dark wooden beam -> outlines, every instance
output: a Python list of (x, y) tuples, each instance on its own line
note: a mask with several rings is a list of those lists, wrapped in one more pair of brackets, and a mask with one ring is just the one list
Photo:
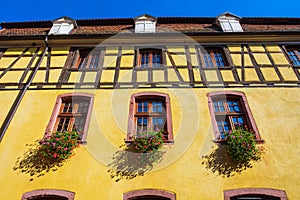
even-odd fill
[(50, 72), (51, 60), (51, 50), (52, 50), (50, 46), (48, 49), (47, 59), (46, 66), (45, 82), (46, 83), (50, 82), (49, 81)]
[(118, 83), (117, 85), (118, 82), (120, 70), (121, 61), (122, 53), (122, 48), (123, 47), (119, 46), (118, 51), (116, 62), (115, 71), (114, 78), (113, 83), (114, 81), (114, 87), (117, 87)]

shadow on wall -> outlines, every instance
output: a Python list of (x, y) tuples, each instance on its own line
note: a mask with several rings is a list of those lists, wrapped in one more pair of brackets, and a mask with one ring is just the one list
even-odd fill
[(161, 162), (162, 158), (165, 153), (165, 151), (164, 150), (160, 150), (149, 153), (136, 153), (134, 150), (133, 145), (126, 146), (125, 144), (120, 146), (121, 149), (115, 152), (112, 158), (113, 161), (108, 165), (109, 168), (108, 173), (110, 174), (110, 178), (116, 181), (117, 182), (121, 180), (129, 180), (139, 176), (143, 176), (146, 172), (148, 172), (152, 170), (154, 165), (157, 163)]
[(251, 161), (246, 162), (242, 162), (234, 161), (231, 156), (228, 152), (229, 148), (229, 146), (225, 144), (220, 144), (217, 149), (216, 149), (207, 155), (202, 157), (204, 161), (202, 163), (206, 168), (214, 173), (219, 173), (217, 174), (225, 178), (226, 177), (230, 177), (240, 173), (245, 170), (252, 167)]
[(65, 161), (65, 159), (61, 159), (53, 158), (54, 159), (45, 158), (43, 154), (41, 149), (40, 140), (36, 140), (34, 143), (25, 145), (29, 147), (27, 151), (24, 152), (22, 156), (18, 157), (14, 167), (13, 166), (13, 170), (18, 171), (21, 173), (29, 174), (30, 175), (30, 179), (28, 180), (32, 181), (36, 178), (43, 176), (47, 173), (51, 171), (55, 171), (59, 169), (58, 168), (62, 166)]

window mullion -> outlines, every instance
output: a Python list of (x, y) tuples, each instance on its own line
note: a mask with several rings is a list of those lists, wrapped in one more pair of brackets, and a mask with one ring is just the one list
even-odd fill
[(73, 115), (70, 119), (68, 126), (67, 132), (68, 131), (72, 131), (75, 123), (75, 118)]
[(153, 52), (149, 52), (148, 56), (149, 54), (149, 67), (153, 67)]
[(213, 66), (213, 67), (217, 67), (216, 57), (214, 51), (213, 50), (210, 52), (211, 62)]
[[(231, 115), (227, 115), (230, 127), (231, 130), (236, 130), (233, 120), (233, 116)], [(226, 120), (226, 119), (225, 118), (225, 120)]]
[(85, 60), (86, 58), (86, 63), (85, 67), (86, 69), (90, 68), (91, 61), (93, 56), (92, 55), (90, 52), (86, 57)]

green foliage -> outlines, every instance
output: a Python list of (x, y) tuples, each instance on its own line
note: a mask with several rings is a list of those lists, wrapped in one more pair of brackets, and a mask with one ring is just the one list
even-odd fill
[(237, 129), (228, 133), (225, 134), (228, 146), (229, 146), (229, 153), (233, 158), (233, 160), (238, 162), (245, 163), (249, 162), (251, 160), (259, 160), (260, 158), (260, 152), (257, 146), (256, 147), (255, 135), (247, 130), (246, 130), (241, 127), (237, 127)]
[(155, 131), (151, 130), (149, 131), (144, 131), (137, 133), (135, 138), (133, 140), (133, 145), (136, 152), (143, 153), (149, 153), (157, 151), (162, 145), (164, 141), (163, 140), (162, 134), (162, 130)]
[(40, 151), (45, 159), (58, 159), (56, 160), (66, 159), (70, 157), (73, 153), (73, 149), (77, 147), (78, 145), (78, 140), (79, 136), (77, 132), (73, 131), (69, 131), (71, 132), (56, 132), (52, 133), (44, 138), (40, 143)]

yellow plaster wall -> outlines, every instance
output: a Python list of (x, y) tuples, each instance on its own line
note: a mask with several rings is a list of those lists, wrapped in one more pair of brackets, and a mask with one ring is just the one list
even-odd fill
[(86, 72), (85, 75), (83, 82), (95, 82), (96, 78), (97, 72)]
[(170, 68), (171, 69), (167, 69), (168, 75), (168, 80), (170, 81), (174, 81), (178, 82), (179, 80), (175, 72), (175, 70)]
[[(229, 90), (240, 91), (245, 93), (267, 151), (260, 162), (253, 163), (253, 167), (231, 177), (223, 177), (206, 168), (202, 157), (211, 153), (216, 146), (213, 142), (213, 132), (207, 102), (207, 93), (214, 89), (167, 89), (97, 90), (65, 90), (27, 91), (25, 96), (0, 145), (0, 183), (1, 187), (0, 199), (20, 199), (22, 194), (31, 190), (51, 188), (69, 190), (75, 192), (75, 200), (104, 199), (122, 199), (123, 193), (137, 189), (159, 189), (176, 192), (177, 200), (188, 199), (203, 199), (214, 200), (223, 198), (223, 190), (249, 187), (282, 189), (286, 191), (289, 199), (297, 199), (300, 195), (298, 188), (300, 178), (298, 164), (300, 137), (298, 133), (300, 107), (299, 102), (300, 94), (297, 88), (251, 88), (217, 89), (217, 91)], [(151, 172), (133, 179), (116, 182), (109, 177), (107, 165), (111, 163), (113, 155), (118, 151), (126, 136), (128, 121), (129, 100), (133, 93), (152, 91), (165, 93), (170, 96), (174, 137), (175, 144), (163, 146), (166, 152), (161, 163), (155, 164)], [(95, 97), (92, 115), (87, 138), (87, 145), (82, 145), (75, 151), (75, 155), (56, 171), (52, 171), (29, 182), (30, 175), (13, 170), (16, 161), (29, 147), (25, 144), (31, 144), (37, 139), (42, 138), (51, 115), (56, 98), (61, 93), (82, 92), (93, 93)], [(1, 91), (0, 119), (3, 121), (18, 91)], [(296, 80), (295, 75), (290, 67), (279, 68), (285, 80)], [(251, 81), (258, 79), (254, 68), (245, 68), (245, 79)], [(115, 70), (103, 70), (101, 82), (113, 80)], [(18, 80), (19, 75), (8, 72), (0, 81), (8, 82)], [(131, 70), (120, 70), (120, 80), (131, 80)], [(148, 81), (148, 71), (137, 71), (137, 81)], [(50, 82), (54, 82), (58, 79), (61, 69), (50, 71)], [(219, 81), (215, 71), (206, 71), (207, 79), (211, 81)], [(66, 55), (51, 59), (58, 66), (62, 66), (66, 59)], [(168, 69), (168, 81), (179, 81), (173, 69)], [(267, 68), (261, 71), (268, 79), (273, 80), (274, 72)], [(229, 71), (222, 70), (222, 77), (230, 82), (233, 78)], [(156, 81), (162, 81), (162, 71), (155, 71), (152, 78)], [(70, 81), (78, 82), (80, 72), (71, 72)], [(188, 80), (188, 69), (179, 69), (184, 80)], [(39, 71), (35, 81), (43, 81), (44, 71)], [(200, 80), (198, 69), (194, 69), (196, 80)], [(87, 73), (84, 82), (91, 75), (93, 80), (95, 73)], [(281, 60), (283, 56), (277, 52), (273, 56)], [(0, 60), (6, 66), (12, 61)], [(59, 54), (67, 54), (66, 50), (61, 50)], [(229, 51), (238, 51), (238, 47), (235, 47)], [(117, 53), (116, 49), (105, 52)], [(234, 58), (234, 62), (239, 62), (238, 58)], [(277, 51), (275, 46), (271, 51)], [(177, 49), (172, 51), (183, 51)], [(240, 68), (238, 72), (241, 77)]]
[(104, 63), (103, 66), (106, 67), (115, 67), (116, 65), (117, 56), (114, 56), (106, 55), (104, 59)]
[(217, 74), (218, 73), (214, 70), (210, 70), (208, 71), (209, 70), (205, 71), (205, 74), (207, 81), (219, 81)]
[(280, 67), (279, 70), (282, 75), (284, 79), (285, 80), (289, 80), (287, 81), (292, 80), (297, 80), (297, 77), (294, 72), (290, 67)]
[(262, 45), (249, 45), (250, 50), (253, 52), (265, 52), (265, 50)]
[(124, 55), (121, 57), (121, 61), (120, 68), (122, 69), (124, 67), (133, 67), (134, 60), (134, 56), (132, 55)]
[(223, 80), (224, 81), (232, 81), (230, 82), (235, 81), (233, 75), (232, 71), (230, 70), (231, 71), (227, 70), (222, 70), (221, 73)]
[(179, 73), (181, 76), (183, 80), (188, 82), (190, 79), (189, 78), (188, 69), (186, 68), (184, 69), (178, 69)]
[(277, 45), (266, 45), (266, 49), (270, 52), (281, 52), (281, 50), (279, 46)]
[(270, 53), (270, 54), (273, 59), (275, 63), (275, 64), (288, 65), (289, 63), (285, 56), (281, 53)]
[[(23, 73), (23, 71), (9, 71), (11, 72), (7, 72), (0, 80), (0, 83), (18, 83)], [(26, 77), (25, 80), (23, 81), (26, 81)], [(28, 78), (28, 73), (27, 76)]]
[[(0, 198), (20, 199), (22, 194), (32, 190), (50, 188), (70, 190), (75, 192), (75, 200), (96, 199), (122, 199), (122, 193), (137, 189), (161, 189), (175, 192), (177, 200), (198, 198), (212, 200), (223, 199), (223, 190), (249, 187), (256, 188), (272, 188), (285, 190), (289, 199), (297, 199), (300, 195), (297, 187), (300, 183), (300, 176), (298, 172), (298, 161), (300, 137), (297, 133), (299, 125), (298, 117), (300, 110), (299, 101), (300, 95), (297, 88), (235, 88), (234, 91), (241, 91), (245, 93), (250, 107), (267, 151), (263, 156), (261, 161), (253, 163), (253, 167), (229, 177), (223, 177), (206, 168), (202, 157), (211, 153), (216, 146), (213, 142), (213, 131), (211, 126), (206, 94), (213, 89), (167, 89), (100, 90), (94, 91), (88, 90), (72, 91), (68, 90), (28, 91), (25, 96), (0, 146), (0, 158), (2, 162), (0, 169), (0, 183), (2, 187)], [(152, 171), (132, 179), (117, 182), (109, 177), (107, 164), (111, 163), (113, 154), (118, 150), (126, 135), (128, 119), (129, 101), (132, 93), (151, 91), (166, 93), (170, 96), (175, 144), (164, 146), (166, 152), (161, 163), (154, 165)], [(51, 171), (37, 178), (13, 169), (17, 158), (30, 148), (25, 144), (30, 144), (42, 137), (52, 112), (57, 95), (71, 92), (86, 92), (95, 94), (93, 110), (87, 140), (87, 145), (82, 145), (75, 151), (75, 155), (56, 171)], [(1, 97), (2, 102), (10, 103), (15, 96), (17, 92), (5, 92)], [(34, 178), (33, 182), (28, 180)]]
[(271, 63), (269, 59), (266, 54), (258, 53), (253, 53), (253, 55), (257, 63), (257, 64), (262, 65), (271, 65)]
[(187, 62), (186, 57), (185, 55), (173, 55), (175, 54), (171, 55), (172, 58), (176, 66), (187, 66)]
[(261, 68), (261, 71), (266, 81), (274, 81), (279, 80), (279, 77), (277, 75), (275, 70), (273, 69), (275, 68)]
[(100, 82), (113, 82), (114, 78), (115, 70), (111, 70), (105, 69), (107, 70), (104, 70), (103, 69), (101, 78)]

